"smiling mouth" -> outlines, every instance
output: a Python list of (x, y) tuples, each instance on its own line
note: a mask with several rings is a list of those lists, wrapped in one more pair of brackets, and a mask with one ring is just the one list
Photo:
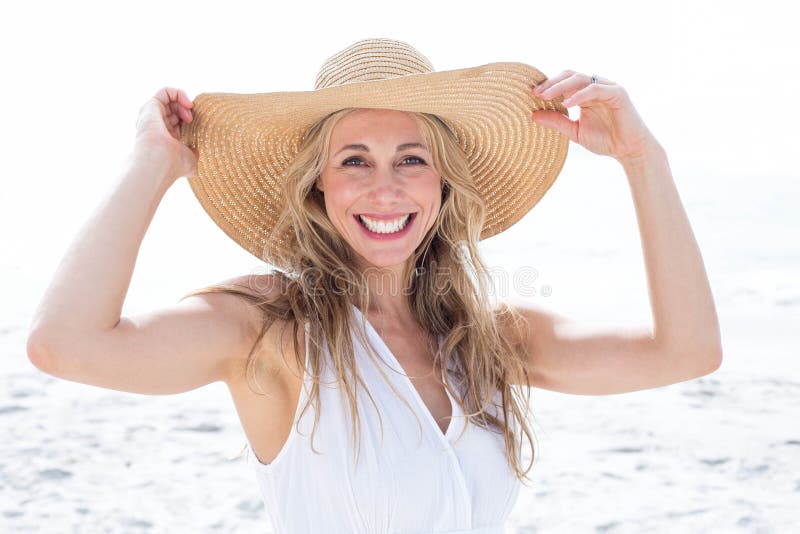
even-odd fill
[(412, 221), (417, 212), (413, 212), (401, 217), (394, 218), (390, 221), (386, 221), (359, 214), (355, 216), (356, 220), (365, 228), (371, 232), (381, 234), (391, 234), (400, 232)]

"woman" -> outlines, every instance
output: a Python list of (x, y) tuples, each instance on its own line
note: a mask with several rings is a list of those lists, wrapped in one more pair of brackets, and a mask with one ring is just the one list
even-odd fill
[[(623, 88), (608, 80), (567, 71), (549, 80), (526, 64), (498, 63), (461, 71), (435, 72), (426, 57), (405, 43), (382, 38), (357, 42), (328, 59), (320, 71), (314, 92), (250, 95), (208, 94), (191, 101), (183, 91), (164, 88), (140, 110), (136, 148), (113, 194), (105, 200), (67, 254), (35, 315), (28, 344), (29, 357), (41, 370), (66, 379), (124, 391), (159, 394), (184, 392), (218, 380), (228, 385), (245, 433), (268, 513), (277, 532), (499, 532), (516, 499), (522, 477), (522, 436), (533, 447), (525, 385), (578, 394), (610, 394), (656, 387), (701, 376), (720, 366), (720, 328), (701, 257), (671, 178), (665, 152), (640, 119)], [(477, 241), (506, 229), (534, 206), (554, 181), (564, 162), (568, 140), (621, 162), (631, 186), (641, 232), (654, 320), (653, 329), (592, 331), (527, 302), (491, 304), (487, 298), (487, 270), (476, 250)], [(282, 269), (269, 274), (238, 277), (191, 293), (172, 307), (136, 317), (119, 317), (140, 242), (163, 193), (179, 176), (187, 176), (204, 209), (231, 238), (258, 257)], [(570, 121), (562, 105), (581, 106), (580, 120)]]

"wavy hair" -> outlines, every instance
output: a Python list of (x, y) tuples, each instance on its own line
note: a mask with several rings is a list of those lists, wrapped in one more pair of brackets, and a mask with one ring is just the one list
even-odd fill
[[(476, 248), (485, 219), (486, 206), (475, 184), (464, 152), (451, 128), (436, 115), (409, 112), (415, 119), (442, 181), (441, 208), (434, 224), (408, 260), (403, 281), (415, 321), (433, 340), (442, 337), (440, 369), (452, 368), (460, 389), (458, 393), (445, 372), (445, 385), (467, 416), (467, 424), (476, 424), (504, 436), (506, 456), (518, 478), (525, 479), (533, 464), (535, 438), (526, 418), (530, 415), (530, 390), (519, 326), (524, 318), (504, 301), (494, 308), (488, 298), (491, 276)], [(360, 383), (377, 411), (377, 405), (356, 368), (354, 350), (349, 326), (354, 320), (352, 305), (368, 310), (370, 297), (364, 274), (354, 267), (354, 252), (327, 217), (322, 193), (314, 186), (327, 162), (331, 135), (336, 123), (355, 109), (349, 107), (330, 114), (307, 129), (298, 152), (283, 174), (282, 194), (285, 204), (272, 235), (289, 239), (288, 253), (277, 259), (283, 270), (273, 270), (268, 279), (279, 287), (266, 298), (253, 275), (246, 284), (218, 284), (198, 289), (182, 297), (211, 292), (227, 292), (240, 295), (262, 311), (263, 324), (244, 366), (249, 388), (251, 378), (258, 384), (259, 370), (265, 369), (258, 349), (267, 332), (277, 322), (292, 329), (292, 345), (297, 366), (313, 379), (313, 388), (301, 413), (314, 401), (316, 414), (311, 442), (321, 413), (319, 391), (323, 338), (329, 349), (331, 367), (341, 389), (346, 393), (353, 422), (353, 439), (357, 441), (360, 431), (356, 395)], [(308, 369), (296, 344), (302, 322), (308, 322)], [(523, 434), (530, 445), (530, 461), (523, 471)], [(508, 340), (499, 326), (506, 325), (514, 335)], [(499, 407), (492, 400), (498, 391), (503, 404)], [(502, 409), (502, 419), (493, 412), (492, 406)], [(358, 335), (365, 339), (364, 324)], [(281, 341), (281, 356), (286, 358)]]

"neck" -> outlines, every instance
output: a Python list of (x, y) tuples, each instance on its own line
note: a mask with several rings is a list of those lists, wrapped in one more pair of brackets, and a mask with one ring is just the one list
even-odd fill
[(369, 305), (368, 309), (359, 306), (363, 313), (380, 316), (384, 320), (393, 320), (405, 322), (411, 319), (411, 287), (407, 284), (409, 271), (406, 263), (393, 266), (381, 267), (369, 266), (360, 270), (369, 294)]

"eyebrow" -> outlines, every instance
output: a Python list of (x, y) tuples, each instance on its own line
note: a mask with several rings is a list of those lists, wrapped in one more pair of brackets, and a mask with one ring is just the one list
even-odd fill
[[(363, 144), (350, 144), (341, 148), (335, 155), (337, 155), (341, 152), (348, 149), (358, 150), (362, 151), (369, 152), (369, 148)], [(418, 148), (427, 149), (424, 145), (419, 143), (414, 142), (412, 143), (406, 143), (398, 145), (396, 149), (397, 152), (411, 148)]]

